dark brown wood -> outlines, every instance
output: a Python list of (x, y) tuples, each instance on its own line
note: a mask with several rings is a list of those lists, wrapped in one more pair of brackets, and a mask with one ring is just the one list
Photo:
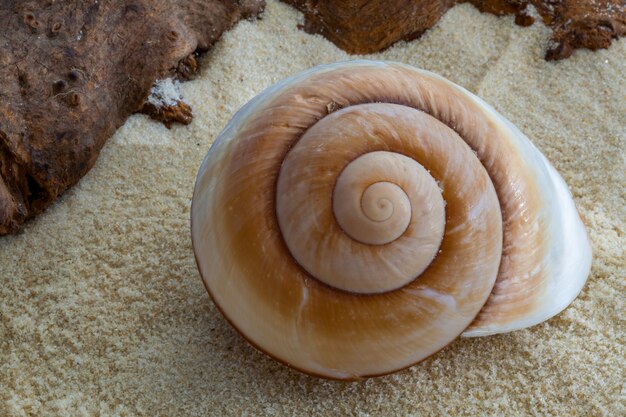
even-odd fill
[(322, 34), (346, 52), (356, 54), (372, 53), (383, 50), (398, 41), (414, 39), (433, 26), (448, 9), (457, 3), (470, 2), (482, 11), (498, 15), (515, 14), (515, 23), (525, 26), (531, 25), (534, 19), (528, 13), (528, 5), (534, 6), (545, 24), (553, 29), (552, 44), (545, 55), (547, 60), (556, 60), (569, 57), (575, 48), (586, 48), (594, 50), (608, 47), (613, 39), (626, 34), (626, 0), (621, 0), (282, 0), (301, 10), (305, 16), (303, 28), (306, 32)]
[[(154, 81), (160, 78), (177, 74), (182, 78), (191, 77), (197, 64), (191, 53), (205, 51), (239, 19), (254, 17), (264, 8), (264, 0), (138, 0), (61, 1), (41, 0), (24, 1), (0, 0), (0, 235), (17, 231), (25, 220), (44, 210), (59, 194), (77, 182), (93, 165), (104, 143), (130, 114), (140, 110)], [(176, 106), (153, 116), (170, 121), (190, 121), (191, 110), (182, 106)]]
[(376, 52), (384, 49), (399, 40), (410, 40), (420, 35), (427, 29), (433, 26), (448, 9), (454, 4), (454, 0), (294, 0), (284, 0), (305, 13), (303, 29), (309, 33), (320, 33), (345, 51), (355, 54)]

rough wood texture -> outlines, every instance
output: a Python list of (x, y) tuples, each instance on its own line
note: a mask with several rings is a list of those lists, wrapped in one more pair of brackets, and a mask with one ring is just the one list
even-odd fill
[[(126, 1), (116, 0), (54, 2), (49, 0), (20, 1), (0, 0), (0, 235), (16, 232), (25, 220), (44, 210), (60, 193), (77, 182), (93, 165), (103, 144), (131, 113), (140, 111), (154, 80), (177, 73), (182, 78), (187, 78), (195, 71), (196, 61), (188, 56), (195, 51), (205, 51), (239, 19), (255, 17), (264, 7), (264, 0), (181, 0), (177, 1), (145, 0)], [(163, 111), (170, 120), (187, 119), (191, 114), (185, 108)]]
[(146, 101), (140, 111), (140, 112), (149, 116), (155, 120), (161, 121), (167, 128), (171, 128), (172, 124), (179, 123), (187, 125), (190, 124), (193, 119), (192, 109), (188, 104), (183, 101), (177, 100), (175, 105), (156, 106)]
[(433, 26), (448, 9), (457, 3), (470, 2), (482, 11), (498, 15), (515, 14), (515, 23), (526, 27), (534, 22), (534, 18), (528, 14), (528, 5), (534, 6), (545, 24), (553, 29), (552, 44), (546, 54), (546, 60), (556, 60), (569, 57), (575, 48), (588, 48), (594, 50), (608, 47), (612, 39), (626, 34), (626, 1), (620, 0), (416, 0), (283, 0), (304, 12), (305, 18), (303, 27), (308, 33), (320, 33), (347, 52), (356, 54), (377, 52), (388, 47), (397, 41), (414, 39)]

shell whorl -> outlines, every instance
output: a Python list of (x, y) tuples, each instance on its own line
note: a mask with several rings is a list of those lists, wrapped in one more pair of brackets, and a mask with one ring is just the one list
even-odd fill
[[(412, 365), (444, 347), (460, 334), (477, 335), (508, 331), (536, 324), (559, 312), (579, 293), (589, 271), (590, 253), (585, 233), (562, 179), (523, 135), (486, 104), (463, 89), (435, 75), (399, 64), (358, 61), (319, 67), (293, 77), (269, 89), (242, 108), (213, 145), (198, 174), (192, 208), (192, 238), (200, 272), (213, 300), (232, 324), (255, 346), (293, 367), (315, 375), (343, 379), (383, 374)], [(567, 264), (564, 253), (567, 249), (580, 255), (577, 265)]]
[[(444, 201), (437, 182), (420, 163), (400, 152), (411, 152), (405, 145), (413, 141), (413, 134), (421, 134), (424, 140), (437, 140), (441, 138), (427, 138), (428, 129), (422, 128), (420, 132), (413, 131), (412, 124), (421, 122), (424, 126), (438, 122), (412, 109), (378, 104), (364, 104), (339, 111), (325, 118), (309, 129), (287, 155), (281, 168), (276, 192), (278, 222), (284, 239), (291, 253), (299, 264), (314, 277), (333, 287), (355, 293), (371, 294), (394, 290), (408, 283), (420, 275), (435, 257), (440, 246), (444, 231), (445, 219)], [(397, 121), (401, 114), (404, 118), (404, 137), (391, 138), (381, 131), (373, 136), (371, 129)], [(429, 150), (421, 149), (413, 155), (426, 159), (423, 154)], [(461, 151), (470, 152), (465, 145)]]

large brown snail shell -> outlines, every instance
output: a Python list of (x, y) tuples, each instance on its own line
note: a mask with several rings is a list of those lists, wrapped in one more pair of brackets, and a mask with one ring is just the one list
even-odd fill
[(516, 330), (542, 322), (564, 309), (579, 293), (590, 271), (591, 253), (586, 234), (565, 183), (545, 158), (519, 130), (476, 96), (437, 75), (397, 63), (355, 61), (317, 67), (276, 84), (249, 102), (237, 113), (212, 146), (199, 171), (192, 204), (192, 240), (200, 273), (212, 298), (226, 318), (250, 343), (277, 359), (304, 372), (329, 378), (352, 379), (384, 374), (410, 366), (438, 351), (460, 335), (479, 336)]

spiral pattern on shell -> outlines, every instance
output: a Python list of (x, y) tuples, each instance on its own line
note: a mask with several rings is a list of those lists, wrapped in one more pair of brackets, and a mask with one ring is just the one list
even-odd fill
[(580, 291), (589, 271), (590, 251), (586, 235), (563, 180), (539, 152), (514, 126), (475, 96), (439, 76), (396, 63), (356, 61), (315, 68), (284, 81), (265, 91), (241, 109), (213, 145), (198, 174), (192, 209), (192, 238), (199, 269), (213, 300), (231, 324), (255, 346), (279, 360), (307, 373), (338, 379), (351, 379), (388, 373), (411, 365), (438, 351), (462, 333), (473, 336), (514, 330), (542, 322), (565, 308)]

